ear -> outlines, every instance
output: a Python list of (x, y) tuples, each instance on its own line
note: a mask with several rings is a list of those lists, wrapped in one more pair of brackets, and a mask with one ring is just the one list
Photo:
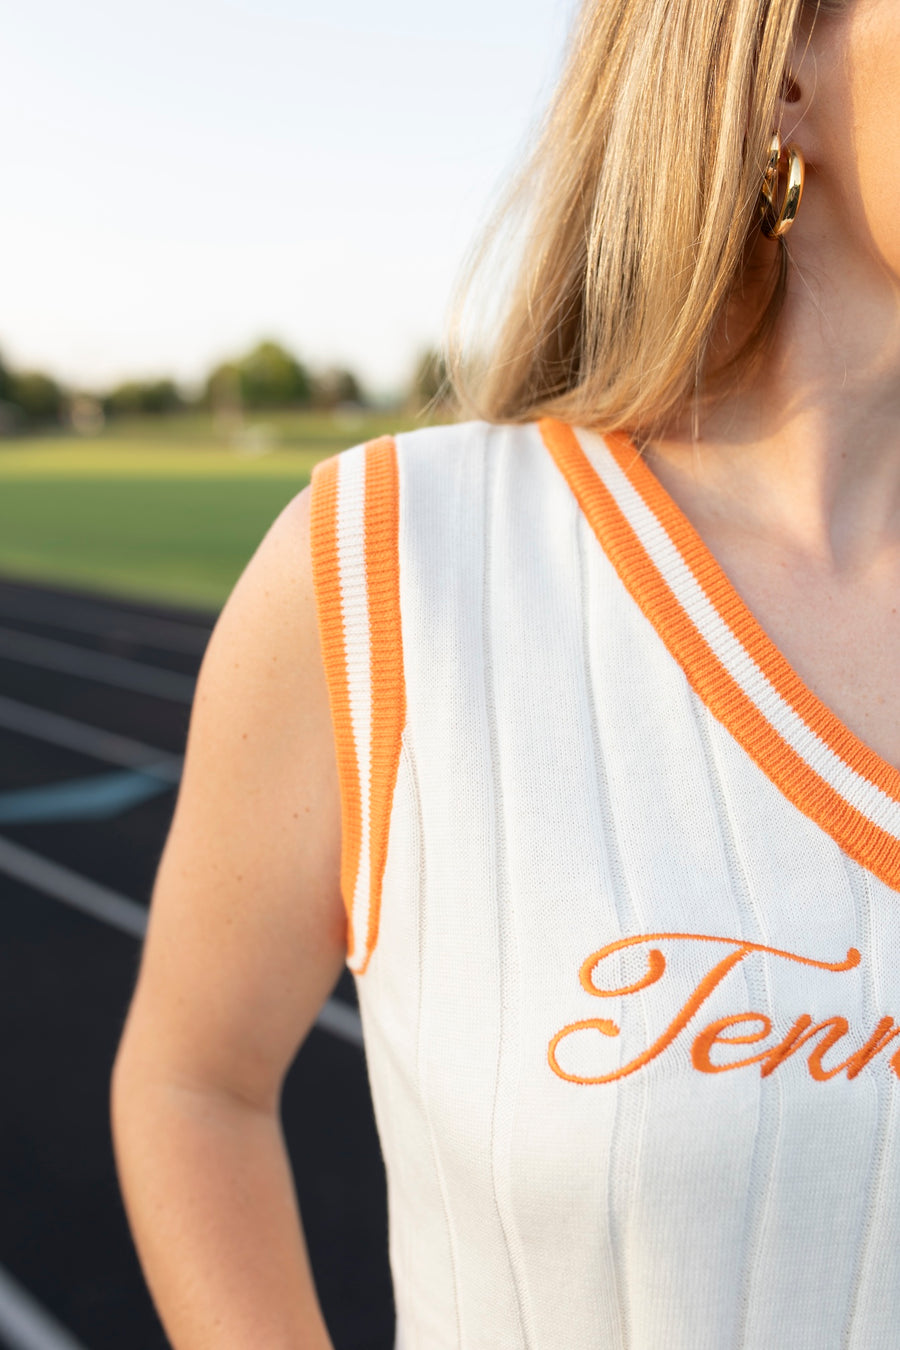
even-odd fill
[(839, 73), (839, 45), (836, 41), (836, 19), (823, 11), (813, 15), (804, 7), (793, 44), (775, 112), (776, 126), (780, 127), (784, 144), (795, 142), (803, 152), (808, 164), (817, 164), (828, 139), (827, 125), (834, 110), (832, 104), (837, 93), (835, 80)]
[(783, 105), (797, 104), (802, 98), (802, 91), (794, 75), (789, 71), (785, 76), (782, 85), (780, 100)]

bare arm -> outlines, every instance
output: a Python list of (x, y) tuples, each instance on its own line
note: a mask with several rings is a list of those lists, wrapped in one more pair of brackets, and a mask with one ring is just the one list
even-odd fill
[(340, 974), (345, 955), (345, 917), (340, 894), (340, 803), (333, 732), (316, 625), (309, 546), (309, 487), (285, 506), (247, 565), (218, 618), (201, 666), (191, 713), (184, 769), (173, 819), (157, 873), (138, 978), (116, 1059), (111, 1086), (111, 1126), (120, 1187), (145, 1277), (174, 1350), (328, 1350), (330, 1344), (313, 1285), (280, 1118), (280, 1092), (287, 1069)]

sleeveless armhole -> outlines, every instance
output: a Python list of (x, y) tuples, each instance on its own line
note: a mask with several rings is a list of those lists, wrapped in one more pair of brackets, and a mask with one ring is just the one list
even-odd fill
[(399, 512), (397, 453), (395, 439), (386, 436), (348, 449), (315, 465), (311, 477), (310, 533), (315, 601), (335, 739), (341, 803), (342, 836), (340, 885), (348, 922), (346, 964), (358, 976), (365, 971), (376, 944), (391, 811), (406, 715), (399, 591)]

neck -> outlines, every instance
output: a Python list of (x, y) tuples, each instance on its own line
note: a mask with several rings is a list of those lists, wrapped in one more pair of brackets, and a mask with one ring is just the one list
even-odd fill
[[(818, 567), (846, 575), (864, 572), (900, 555), (900, 282), (872, 257), (847, 255), (823, 241), (792, 238), (792, 261), (787, 295), (773, 344), (751, 380), (701, 412), (699, 438), (694, 438), (690, 414), (647, 447), (647, 461), (674, 495), (679, 492), (712, 527), (723, 522), (804, 557)], [(751, 286), (744, 289), (745, 300), (734, 304), (713, 343), (713, 356), (727, 351), (723, 334), (742, 331), (759, 301)], [(770, 264), (773, 245), (761, 239), (747, 276)]]

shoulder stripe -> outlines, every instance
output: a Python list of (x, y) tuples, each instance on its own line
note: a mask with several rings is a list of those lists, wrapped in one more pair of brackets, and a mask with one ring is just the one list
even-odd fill
[(385, 436), (319, 462), (313, 469), (310, 525), (314, 583), (322, 647), (334, 728), (342, 808), (341, 889), (348, 918), (347, 964), (357, 975), (364, 972), (377, 942), (390, 819), (406, 715), (399, 591), (399, 510), (396, 442)]
[(540, 423), (544, 441), (576, 496), (597, 537), (626, 586), (711, 711), (790, 800), (831, 835), (843, 850), (895, 889), (900, 889), (900, 773), (859, 740), (807, 687), (761, 628), (696, 530), (649, 469), (630, 439), (622, 434), (591, 438), (597, 452), (589, 459), (574, 428), (550, 419)]

